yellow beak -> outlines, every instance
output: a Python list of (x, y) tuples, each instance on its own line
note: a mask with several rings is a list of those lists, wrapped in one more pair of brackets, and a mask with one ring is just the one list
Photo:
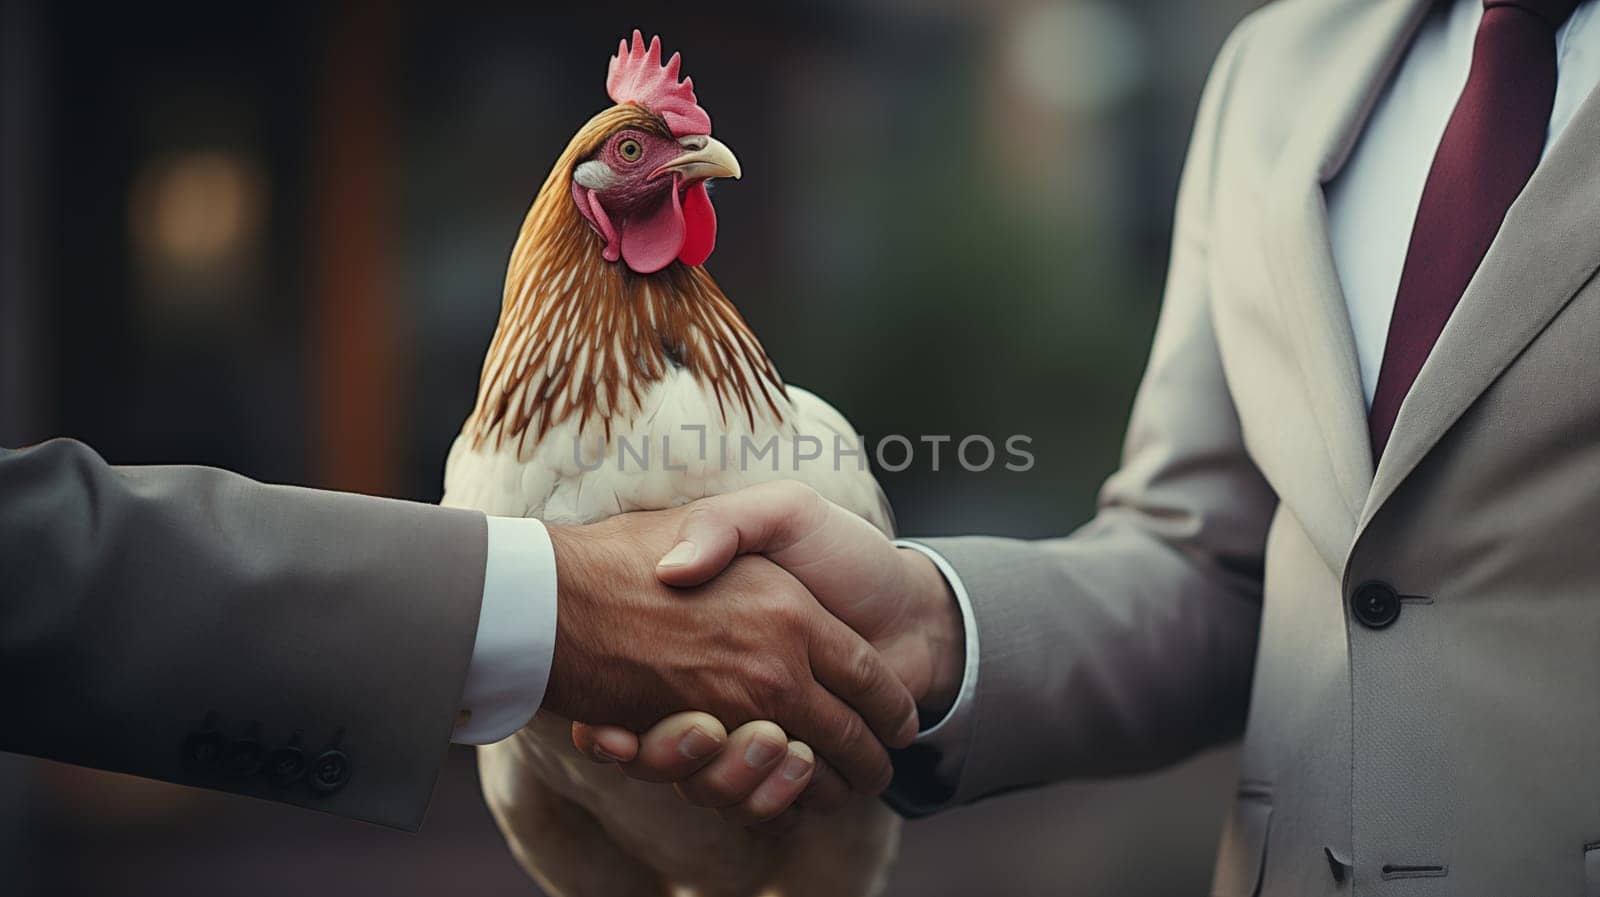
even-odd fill
[(715, 178), (741, 178), (741, 170), (738, 160), (726, 145), (706, 135), (691, 135), (680, 138), (679, 143), (688, 151), (657, 169), (653, 176), (674, 172), (679, 173), (685, 181), (691, 181)]

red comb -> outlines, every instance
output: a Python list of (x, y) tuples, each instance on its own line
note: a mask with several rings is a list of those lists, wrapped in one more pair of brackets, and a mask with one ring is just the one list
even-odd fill
[(618, 53), (610, 59), (607, 81), (607, 91), (612, 100), (619, 104), (633, 102), (663, 117), (674, 136), (709, 135), (712, 130), (708, 113), (698, 105), (693, 89), (692, 79), (686, 78), (679, 82), (680, 55), (676, 52), (662, 65), (659, 36), (653, 37), (646, 48), (641, 32), (636, 29), (633, 33), (631, 47), (627, 40), (619, 42)]

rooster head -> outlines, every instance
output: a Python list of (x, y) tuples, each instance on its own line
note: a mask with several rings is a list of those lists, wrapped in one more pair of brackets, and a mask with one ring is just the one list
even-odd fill
[(699, 106), (689, 79), (679, 80), (680, 56), (662, 61), (659, 38), (647, 44), (637, 30), (612, 59), (606, 88), (615, 105), (598, 113), (579, 130), (552, 167), (527, 214), (509, 260), (499, 324), (484, 364), (477, 406), (467, 424), (475, 446), (512, 438), (520, 459), (540, 445), (553, 428), (574, 419), (579, 430), (598, 422), (608, 439), (613, 424), (640, 412), (643, 392), (670, 370), (682, 369), (710, 388), (724, 417), (739, 412), (753, 430), (759, 417), (781, 423), (787, 406), (784, 385), (756, 337), (703, 265), (715, 245), (717, 222), (705, 185), (713, 178), (740, 176), (740, 165), (728, 148), (711, 137), (710, 116)]
[(652, 274), (677, 260), (691, 267), (703, 264), (715, 245), (716, 217), (706, 187), (708, 180), (720, 177), (740, 178), (739, 162), (725, 145), (711, 137), (710, 116), (698, 105), (690, 78), (679, 81), (680, 56), (675, 53), (663, 64), (658, 36), (646, 45), (637, 29), (611, 60), (606, 89), (617, 105), (597, 115), (578, 132), (569, 148), (571, 198), (582, 216), (605, 243), (601, 255), (609, 262), (621, 261), (638, 274)]

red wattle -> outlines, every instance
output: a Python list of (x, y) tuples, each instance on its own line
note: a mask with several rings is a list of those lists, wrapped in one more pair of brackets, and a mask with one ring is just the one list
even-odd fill
[(712, 252), (715, 246), (717, 225), (715, 212), (708, 195), (704, 180), (694, 183), (686, 192), (681, 206), (685, 227), (685, 238), (677, 257), (679, 261), (691, 267), (703, 264)]
[(641, 274), (650, 274), (667, 267), (680, 252), (685, 242), (685, 224), (684, 217), (675, 187), (664, 190), (655, 206), (637, 210), (622, 222), (619, 227), (621, 256), (632, 270)]

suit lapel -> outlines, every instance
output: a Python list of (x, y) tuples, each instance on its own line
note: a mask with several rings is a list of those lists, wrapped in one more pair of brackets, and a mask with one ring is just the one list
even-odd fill
[(1428, 0), (1397, 0), (1374, 3), (1353, 12), (1345, 34), (1336, 37), (1351, 48), (1346, 64), (1330, 69), (1317, 85), (1270, 176), (1268, 219), (1268, 265), (1306, 381), (1310, 403), (1324, 442), (1343, 507), (1318, 510), (1319, 522), (1306, 521), (1320, 550), (1333, 568), (1341, 568), (1372, 484), (1373, 468), (1367, 434), (1366, 411), (1353, 333), (1329, 243), (1323, 184), (1332, 179), (1347, 160), (1379, 96), (1393, 75), (1429, 5)]
[(1535, 338), (1600, 267), (1600, 143), (1600, 91), (1593, 90), (1554, 144), (1508, 212), (1496, 237), (1399, 409), (1395, 429), (1381, 460), (1360, 522), (1363, 527), (1453, 424)]

